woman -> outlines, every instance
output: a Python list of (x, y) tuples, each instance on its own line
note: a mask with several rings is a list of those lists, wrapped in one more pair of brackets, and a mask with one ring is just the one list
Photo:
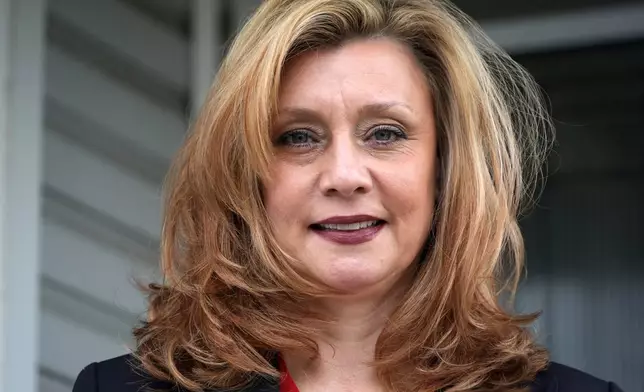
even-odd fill
[(169, 180), (162, 249), (164, 284), (151, 286), (150, 319), (135, 331), (137, 346), (133, 354), (86, 367), (79, 376), (74, 392), (136, 391), (145, 386), (156, 390), (261, 391), (617, 391), (614, 385), (557, 364), (549, 364), (546, 351), (535, 343), (527, 328), (537, 315), (515, 316), (498, 304), (506, 281), (515, 289), (523, 255), (523, 241), (517, 222), (520, 197), (530, 196), (547, 146), (549, 123), (535, 84), (527, 74), (454, 7), (435, 0), (266, 0), (234, 41), (222, 65), (210, 95), (176, 161)]

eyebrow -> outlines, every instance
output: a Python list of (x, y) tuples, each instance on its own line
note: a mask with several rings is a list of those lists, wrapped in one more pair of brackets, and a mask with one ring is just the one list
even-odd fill
[[(380, 115), (385, 114), (396, 108), (402, 108), (411, 113), (415, 112), (410, 106), (405, 103), (396, 101), (391, 101), (389, 102), (376, 102), (367, 104), (361, 107), (358, 111), (360, 117), (365, 117), (371, 115)], [(279, 115), (283, 118), (304, 120), (305, 121), (314, 121), (318, 122), (322, 120), (319, 112), (313, 109), (302, 107), (286, 107), (279, 110)]]
[(365, 105), (358, 110), (362, 118), (363, 117), (369, 115), (379, 115), (384, 114), (388, 112), (394, 108), (403, 108), (410, 113), (414, 113), (414, 110), (410, 106), (405, 103), (396, 101), (392, 101), (388, 102), (378, 102)]
[(302, 107), (287, 107), (285, 108), (279, 109), (279, 118), (282, 120), (292, 120), (294, 119), (302, 121), (307, 121), (320, 122), (322, 117), (319, 112), (313, 109)]

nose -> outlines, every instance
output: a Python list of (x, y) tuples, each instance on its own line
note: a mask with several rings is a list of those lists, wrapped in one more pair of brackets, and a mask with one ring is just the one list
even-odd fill
[(365, 158), (357, 145), (351, 140), (335, 140), (324, 153), (325, 157), (321, 160), (323, 166), (319, 184), (322, 192), (328, 196), (336, 196), (349, 197), (370, 192), (374, 186), (370, 172), (365, 164)]

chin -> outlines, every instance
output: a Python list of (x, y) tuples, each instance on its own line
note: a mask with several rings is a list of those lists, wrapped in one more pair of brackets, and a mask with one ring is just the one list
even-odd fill
[(357, 277), (346, 277), (339, 279), (336, 278), (326, 279), (325, 283), (334, 289), (339, 291), (345, 294), (358, 294), (371, 291), (372, 288), (378, 286), (378, 281), (355, 276)]
[(393, 276), (391, 271), (374, 270), (372, 265), (360, 267), (353, 265), (344, 265), (339, 268), (330, 268), (325, 270), (323, 275), (317, 277), (325, 284), (335, 289), (347, 294), (359, 294), (365, 292), (370, 292), (386, 283), (388, 277)]

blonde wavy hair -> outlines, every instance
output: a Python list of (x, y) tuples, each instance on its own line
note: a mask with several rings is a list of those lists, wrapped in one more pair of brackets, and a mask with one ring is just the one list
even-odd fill
[(440, 195), (427, 248), (419, 251), (420, 260), (415, 280), (378, 338), (373, 364), (382, 383), (391, 391), (521, 391), (548, 362), (547, 352), (535, 343), (528, 327), (538, 315), (515, 315), (498, 301), (503, 290), (514, 293), (523, 269), (524, 247), (518, 221), (522, 201), (532, 200), (550, 138), (551, 125), (538, 88), (526, 71), (493, 43), (474, 22), (448, 2), (431, 0), (265, 0), (238, 34), (221, 66), (208, 97), (172, 168), (168, 181), (162, 240), (163, 283), (150, 285), (150, 319), (135, 330), (138, 360), (149, 375), (176, 383), (189, 390), (243, 387), (258, 377), (278, 377), (274, 359), (279, 350), (301, 350), (317, 356), (316, 331), (306, 327), (308, 321), (320, 317), (301, 305), (327, 289), (297, 273), (291, 258), (278, 247), (262, 204), (262, 183), (268, 179), (273, 152), (269, 132), (275, 117), (281, 77), (290, 60), (303, 52), (335, 47), (354, 39), (390, 38), (410, 47), (425, 71), (435, 107), (440, 165), (439, 185)]

